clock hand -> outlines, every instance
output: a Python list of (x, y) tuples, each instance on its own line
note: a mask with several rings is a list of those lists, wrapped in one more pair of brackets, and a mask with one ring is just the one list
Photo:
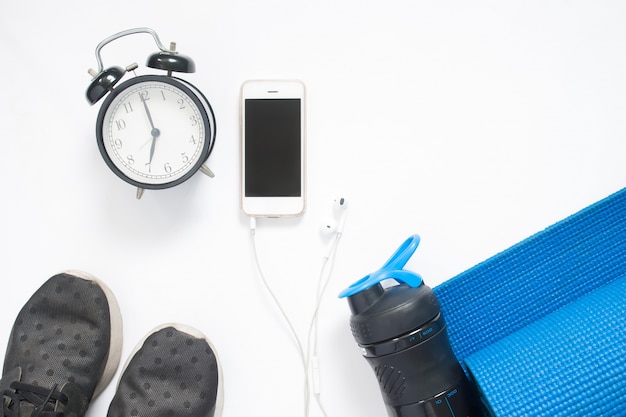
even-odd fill
[(153, 130), (155, 129), (154, 124), (152, 119), (151, 114), (148, 107), (146, 99), (139, 93), (140, 98), (142, 102), (149, 121), (150, 123), (150, 125)]
[(147, 102), (143, 95), (139, 94), (149, 121), (152, 129), (151, 132), (152, 138), (151, 142), (151, 146), (149, 160), (148, 164), (150, 164), (152, 160), (154, 155), (156, 139), (160, 134), (160, 130), (155, 127), (148, 107)]
[(150, 151), (149, 161), (148, 164), (151, 164), (154, 154), (155, 148), (156, 139), (158, 135), (159, 134), (155, 135), (155, 130), (158, 132), (158, 130), (153, 128), (152, 132), (153, 138), (152, 136), (152, 141)]

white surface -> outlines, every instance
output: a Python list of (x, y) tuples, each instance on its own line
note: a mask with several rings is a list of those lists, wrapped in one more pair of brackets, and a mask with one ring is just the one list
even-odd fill
[[(293, 342), (261, 285), (253, 263), (247, 219), (239, 213), (238, 198), (238, 93), (242, 81), (252, 78), (300, 78), (308, 85), (308, 210), (301, 219), (259, 220), (257, 232), (260, 256), (266, 275), (303, 338), (306, 332), (319, 270), (328, 242), (317, 233), (337, 194), (349, 198), (349, 214), (334, 274), (320, 311), (320, 362), (323, 400), (330, 417), (386, 416), (374, 375), (358, 350), (348, 329), (349, 309), (337, 296), (340, 290), (380, 266), (406, 237), (418, 232), (423, 241), (408, 266), (423, 275), (427, 284), (434, 286), (541, 229), (622, 188), (625, 182), (626, 128), (626, 4), (619, 1), (451, 1), (444, 4), (429, 1), (285, 0), (60, 2), (35, 0), (0, 4), (0, 38), (3, 42), (0, 167), (3, 305), (0, 346), (5, 345), (15, 315), (30, 296), (49, 276), (66, 269), (82, 269), (103, 279), (117, 295), (125, 319), (124, 359), (144, 333), (163, 322), (177, 321), (202, 329), (219, 350), (225, 377), (225, 416), (302, 416), (301, 371)], [(209, 164), (217, 177), (196, 176), (178, 188), (159, 192), (149, 191), (137, 202), (134, 190), (111, 173), (98, 154), (94, 130), (99, 105), (90, 108), (84, 96), (97, 42), (116, 32), (143, 25), (155, 29), (163, 42), (176, 41), (180, 52), (196, 60), (197, 73), (181, 76), (205, 92), (217, 114), (218, 136)], [(157, 49), (148, 34), (115, 41), (103, 49), (104, 67), (140, 63), (138, 74), (156, 73), (144, 67), (146, 57)], [(92, 405), (89, 415), (105, 415), (115, 387), (113, 382)], [(321, 415), (313, 405), (311, 416)]]

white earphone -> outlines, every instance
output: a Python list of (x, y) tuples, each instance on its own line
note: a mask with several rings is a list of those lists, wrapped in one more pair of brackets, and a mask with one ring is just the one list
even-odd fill
[(333, 210), (338, 218), (327, 219), (323, 224), (321, 228), (322, 233), (326, 235), (331, 235), (340, 236), (343, 232), (344, 227), (346, 218), (347, 208), (347, 200), (343, 197), (338, 197), (333, 202)]
[(314, 397), (324, 417), (328, 417), (321, 400), (321, 393), (317, 347), (318, 314), (322, 299), (332, 275), (337, 250), (343, 231), (346, 219), (347, 203), (345, 198), (341, 197), (335, 199), (333, 203), (333, 212), (334, 216), (322, 225), (321, 230), (324, 235), (332, 236), (332, 243), (323, 259), (317, 285), (315, 308), (312, 315), (307, 335), (306, 344), (302, 343), (289, 318), (267, 282), (260, 265), (257, 251), (255, 238), (256, 226), (255, 217), (251, 217), (251, 236), (254, 258), (260, 277), (264, 285), (288, 326), (302, 360), (305, 374), (305, 384), (304, 417), (309, 417), (310, 399), (310, 390), (313, 390)]

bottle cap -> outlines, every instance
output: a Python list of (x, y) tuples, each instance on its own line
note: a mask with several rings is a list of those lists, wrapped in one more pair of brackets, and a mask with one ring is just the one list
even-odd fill
[(405, 240), (380, 269), (372, 273), (357, 281), (342, 291), (339, 295), (340, 298), (349, 297), (375, 286), (384, 280), (390, 279), (394, 279), (400, 283), (404, 283), (413, 288), (417, 288), (422, 284), (422, 280), (421, 276), (414, 272), (402, 269), (415, 251), (420, 241), (420, 237), (415, 234)]

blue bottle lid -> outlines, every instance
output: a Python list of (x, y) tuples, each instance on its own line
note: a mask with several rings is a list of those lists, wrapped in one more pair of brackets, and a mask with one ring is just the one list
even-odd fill
[(406, 264), (415, 251), (420, 241), (420, 237), (415, 234), (405, 240), (380, 269), (372, 273), (357, 281), (342, 291), (339, 295), (340, 298), (349, 297), (368, 289), (380, 283), (381, 281), (392, 278), (401, 283), (404, 283), (413, 288), (417, 288), (422, 284), (422, 280), (421, 276), (414, 272), (403, 269)]

